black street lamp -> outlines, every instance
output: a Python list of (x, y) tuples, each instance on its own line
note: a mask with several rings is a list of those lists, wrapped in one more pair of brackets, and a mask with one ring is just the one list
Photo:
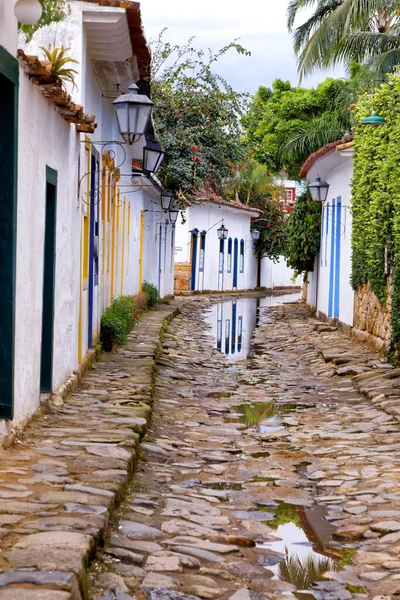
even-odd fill
[(217, 229), (218, 239), (221, 240), (226, 240), (228, 235), (228, 230), (224, 225), (223, 221), (222, 220), (222, 225)]
[(259, 240), (260, 236), (260, 231), (256, 230), (252, 230), (251, 234), (252, 236), (253, 241), (255, 241)]
[(172, 209), (173, 202), (174, 198), (174, 195), (170, 192), (165, 191), (161, 193), (161, 206), (165, 213)]
[(148, 122), (150, 118), (153, 106), (153, 102), (145, 95), (138, 93), (139, 87), (133, 82), (129, 88), (129, 93), (119, 96), (113, 103), (118, 126), (121, 135), (126, 142), (131, 145), (139, 139), (145, 132)]
[(149, 140), (143, 150), (143, 169), (144, 173), (148, 174), (157, 172), (163, 161), (165, 152), (159, 143), (155, 140)]
[(174, 227), (176, 223), (179, 213), (179, 209), (177, 208), (170, 208), (169, 211), (169, 218), (172, 225)]
[(320, 202), (324, 203), (327, 197), (329, 188), (329, 184), (325, 181), (321, 181), (319, 174), (315, 181), (309, 184), (309, 189), (311, 196), (314, 201)]

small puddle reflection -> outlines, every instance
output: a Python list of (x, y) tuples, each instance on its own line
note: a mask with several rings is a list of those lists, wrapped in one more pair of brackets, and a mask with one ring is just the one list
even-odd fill
[(223, 418), (225, 423), (239, 423), (244, 425), (243, 429), (257, 428), (258, 433), (272, 432), (285, 429), (285, 425), (282, 422), (282, 417), (287, 414), (293, 411), (299, 411), (303, 409), (310, 409), (316, 405), (298, 405), (289, 403), (285, 404), (277, 404), (274, 402), (262, 403), (264, 402), (257, 402), (253, 403), (244, 403), (240, 405), (231, 407), (232, 412)]
[(237, 298), (213, 304), (210, 309), (205, 312), (205, 319), (212, 327), (212, 334), (216, 341), (215, 347), (232, 362), (246, 359), (250, 352), (252, 336), (255, 328), (262, 324), (270, 322), (267, 317), (260, 316), (265, 307), (278, 305), (287, 302), (295, 302), (299, 297), (299, 293), (292, 294), (271, 294), (262, 298), (248, 297)]
[[(311, 588), (313, 582), (322, 581), (326, 572), (340, 570), (347, 564), (351, 564), (351, 557), (356, 551), (350, 548), (335, 549), (330, 545), (335, 528), (325, 520), (326, 510), (323, 506), (315, 505), (310, 508), (280, 502), (272, 520), (266, 521), (267, 525), (273, 529), (276, 536), (276, 541), (270, 541), (257, 545), (263, 552), (260, 557), (260, 563), (274, 573), (273, 579), (281, 579), (294, 585), (297, 590), (306, 590)], [(304, 600), (315, 599), (312, 595), (303, 594), (298, 596)]]

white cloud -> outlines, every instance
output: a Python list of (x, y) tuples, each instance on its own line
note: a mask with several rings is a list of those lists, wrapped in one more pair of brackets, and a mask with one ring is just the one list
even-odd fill
[[(142, 0), (141, 5), (142, 17), (147, 39), (156, 38), (162, 28), (167, 27), (166, 39), (174, 43), (184, 43), (192, 35), (196, 36), (195, 46), (204, 49), (208, 47), (216, 50), (238, 37), (242, 45), (252, 53), (251, 57), (239, 56), (233, 53), (222, 58), (219, 64), (219, 71), (236, 89), (253, 93), (261, 85), (270, 86), (275, 78), (289, 79), (294, 86), (298, 84), (296, 62), (292, 48), (292, 41), (286, 27), (286, 0), (199, 0), (195, 2), (186, 0)], [(309, 88), (329, 76), (343, 76), (343, 71), (338, 69), (329, 73), (315, 73), (302, 84)]]

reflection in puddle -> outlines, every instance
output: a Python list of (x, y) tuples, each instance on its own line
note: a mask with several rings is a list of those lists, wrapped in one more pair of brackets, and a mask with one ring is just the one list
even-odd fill
[(212, 305), (210, 309), (206, 311), (205, 318), (213, 328), (212, 334), (216, 340), (216, 348), (228, 358), (232, 362), (246, 359), (250, 352), (252, 335), (254, 330), (261, 323), (268, 323), (267, 317), (261, 316), (262, 309), (268, 306), (273, 306), (288, 302), (296, 301), (299, 297), (299, 293), (292, 294), (270, 295), (262, 298), (244, 297), (217, 303)]
[(244, 425), (244, 429), (257, 428), (258, 433), (269, 433), (286, 428), (282, 423), (282, 416), (293, 411), (312, 408), (315, 405), (297, 405), (288, 403), (279, 405), (274, 402), (262, 403), (264, 402), (256, 402), (254, 403), (246, 403), (232, 407), (232, 411), (228, 416), (224, 417), (224, 422), (229, 423), (239, 423)]
[[(299, 590), (306, 590), (310, 588), (313, 582), (322, 581), (324, 572), (338, 570), (346, 563), (345, 555), (329, 546), (334, 527), (324, 519), (326, 509), (318, 505), (308, 508), (280, 502), (273, 519), (266, 522), (274, 531), (277, 540), (263, 543), (258, 546), (264, 550), (260, 563), (274, 573), (273, 579), (282, 579), (294, 585)], [(304, 600), (308, 597), (301, 596)]]

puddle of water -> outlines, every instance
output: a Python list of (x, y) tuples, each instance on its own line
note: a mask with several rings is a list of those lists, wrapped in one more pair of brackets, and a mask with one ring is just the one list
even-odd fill
[(225, 482), (217, 482), (219, 483), (215, 483), (207, 484), (208, 483), (203, 484), (205, 488), (206, 487), (215, 490), (228, 490), (239, 491), (243, 490), (243, 485), (239, 483)]
[(282, 579), (296, 586), (297, 590), (306, 590), (310, 588), (313, 582), (322, 580), (325, 572), (341, 569), (350, 556), (329, 546), (333, 532), (335, 528), (324, 519), (326, 512), (325, 508), (318, 505), (308, 508), (280, 502), (273, 519), (265, 523), (274, 530), (277, 540), (263, 543), (260, 547), (271, 552), (262, 555), (262, 564), (274, 573), (273, 579)]
[(255, 403), (244, 403), (240, 405), (232, 407), (232, 411), (236, 412), (236, 415), (232, 413), (225, 417), (223, 422), (230, 423), (238, 423), (243, 424), (245, 429), (257, 427), (258, 433), (272, 432), (284, 429), (286, 427), (282, 423), (282, 416), (294, 411), (312, 408), (313, 405), (279, 404), (272, 402), (264, 403), (260, 401)]
[(259, 431), (263, 423), (269, 422), (271, 419), (275, 419), (276, 405), (273, 403), (261, 403), (245, 403), (237, 406), (233, 406), (232, 410), (236, 412), (238, 416), (230, 414), (231, 416), (224, 418), (225, 422), (234, 422), (243, 424), (245, 429), (258, 427)]
[(296, 301), (299, 297), (299, 293), (292, 294), (270, 295), (262, 298), (246, 297), (215, 303), (210, 309), (205, 312), (205, 318), (212, 328), (212, 334), (216, 341), (215, 346), (220, 352), (226, 355), (229, 361), (233, 362), (246, 359), (250, 352), (251, 348), (251, 341), (254, 330), (259, 325), (268, 321), (267, 317), (261, 316), (262, 309), (268, 306), (273, 306), (288, 302)]

